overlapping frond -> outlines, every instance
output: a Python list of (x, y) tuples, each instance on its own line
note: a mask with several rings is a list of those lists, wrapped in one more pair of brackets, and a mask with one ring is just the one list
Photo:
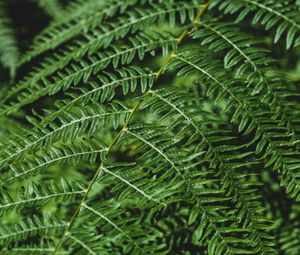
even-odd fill
[(51, 199), (55, 199), (60, 202), (67, 203), (71, 201), (79, 195), (83, 194), (85, 190), (84, 189), (82, 184), (69, 182), (63, 179), (61, 179), (59, 186), (53, 182), (47, 185), (40, 185), (34, 182), (29, 183), (24, 193), (20, 193), (18, 198), (14, 199), (10, 197), (9, 193), (3, 192), (0, 207), (0, 211), (1, 215), (9, 212), (16, 209), (17, 210), (23, 209), (27, 207), (33, 207), (37, 205), (41, 205), (47, 202)]
[(133, 5), (132, 1), (125, 2), (109, 1), (78, 1), (74, 2), (71, 2), (61, 18), (54, 21), (34, 39), (31, 49), (23, 56), (23, 61), (27, 61), (48, 50), (56, 48), (61, 44), (82, 33), (97, 26), (101, 22), (115, 15), (119, 11), (123, 12)]
[(226, 52), (224, 59), (224, 69), (230, 69), (236, 68), (236, 78), (240, 78), (244, 77), (249, 83), (249, 85), (255, 86), (254, 94), (262, 90), (264, 86), (268, 86), (267, 76), (264, 72), (267, 66), (274, 61), (265, 54), (268, 50), (258, 47), (260, 41), (249, 35), (243, 33), (237, 28), (230, 24), (214, 22), (210, 23), (202, 23), (197, 31), (193, 34), (193, 38), (201, 40), (201, 44), (216, 52)]
[(244, 79), (248, 87), (254, 87), (252, 94), (256, 95), (260, 93), (263, 102), (269, 105), (271, 110), (274, 112), (274, 117), (281, 119), (283, 124), (288, 126), (289, 132), (296, 133), (297, 125), (292, 125), (290, 117), (288, 113), (291, 109), (284, 97), (297, 97), (297, 94), (288, 89), (283, 88), (282, 84), (286, 83), (274, 70), (273, 65), (275, 61), (267, 55), (268, 50), (259, 47), (259, 40), (256, 40), (255, 37), (245, 34), (233, 27), (233, 24), (215, 23), (205, 23), (200, 26), (205, 29), (200, 29), (193, 34), (193, 38), (201, 40), (201, 44), (216, 52), (220, 52), (229, 50), (224, 57), (224, 68), (229, 70), (236, 69), (235, 77), (239, 79)]
[[(1, 194), (0, 199), (1, 228), (0, 233), (0, 254), (138, 254), (193, 254), (224, 255), (247, 254), (297, 254), (299, 250), (298, 207), (294, 205), (300, 200), (300, 109), (298, 89), (285, 77), (290, 70), (279, 71), (287, 66), (295, 69), (299, 39), (299, 8), (295, 1), (253, 0), (196, 0), (190, 1), (132, 0), (128, 1), (106, 0), (74, 0), (63, 10), (58, 1), (39, 1), (50, 15), (57, 17), (35, 39), (20, 63), (20, 73), (14, 86), (2, 97), (0, 135)], [(284, 37), (291, 54), (286, 56), (280, 51), (273, 52), (274, 45), (269, 33), (262, 35), (258, 23), (275, 32), (275, 44)], [(252, 34), (254, 27), (261, 38)]]
[(83, 142), (78, 142), (78, 144), (69, 145), (53, 146), (45, 153), (40, 156), (37, 155), (34, 159), (27, 158), (23, 161), (16, 163), (12, 163), (9, 167), (8, 172), (2, 175), (0, 185), (2, 187), (8, 183), (14, 181), (19, 180), (32, 175), (36, 175), (42, 171), (46, 171), (44, 170), (51, 165), (56, 164), (68, 164), (75, 165), (82, 161), (86, 161), (92, 164), (96, 161), (97, 157), (105, 152), (106, 148), (105, 148), (97, 143), (93, 143), (93, 140), (89, 143)]
[(274, 40), (274, 43), (277, 43), (284, 34), (286, 34), (286, 45), (287, 49), (293, 46), (298, 46), (300, 42), (299, 31), (300, 31), (299, 8), (291, 1), (286, 1), (282, 0), (278, 1), (270, 0), (227, 0), (223, 1), (217, 0), (212, 3), (225, 13), (238, 13), (238, 17), (236, 18), (236, 22), (239, 22), (243, 20), (251, 14), (254, 14), (252, 20), (252, 24), (260, 23), (264, 26), (266, 30), (272, 29), (276, 29)]
[[(114, 40), (123, 38), (129, 34), (140, 30), (146, 27), (164, 23), (166, 21), (167, 21), (174, 26), (177, 18), (178, 13), (180, 16), (180, 20), (183, 24), (187, 19), (193, 20), (196, 12), (203, 1), (193, 1), (190, 5), (184, 1), (176, 2), (176, 4), (172, 1), (165, 1), (158, 4), (154, 3), (148, 8), (142, 8), (138, 6), (127, 11), (121, 16), (109, 24), (102, 25), (98, 23), (89, 33), (85, 33), (82, 37), (77, 39), (70, 45), (68, 45), (67, 49), (64, 53), (66, 61), (67, 61), (81, 57), (87, 54), (90, 55), (92, 54), (102, 47), (106, 47)], [(23, 61), (29, 61), (32, 57), (32, 53), (29, 53), (29, 55), (25, 55)], [(114, 9), (111, 15), (116, 14)], [(99, 8), (103, 9), (102, 3)], [(41, 49), (36, 51), (40, 53)], [(45, 48), (41, 46), (37, 48)], [(108, 14), (110, 9), (108, 9)], [(33, 51), (35, 56), (35, 51)], [(98, 16), (96, 16), (97, 20)]]
[(69, 110), (73, 106), (82, 104), (86, 105), (90, 101), (92, 101), (104, 103), (113, 99), (118, 90), (116, 89), (120, 87), (123, 94), (125, 97), (129, 92), (134, 93), (138, 88), (140, 86), (139, 90), (143, 93), (149, 88), (151, 88), (157, 75), (149, 70), (144, 70), (141, 68), (135, 67), (131, 67), (127, 69), (121, 69), (113, 73), (106, 72), (105, 75), (98, 77), (98, 82), (94, 81), (87, 84), (88, 88), (83, 87), (79, 88), (75, 91), (66, 93), (70, 98), (62, 100), (55, 102), (57, 110), (48, 111), (43, 123), (47, 123), (63, 113), (64, 112)]
[(93, 54), (92, 56), (80, 61), (72, 63), (65, 71), (63, 68), (67, 63), (65, 61), (59, 54), (56, 54), (55, 58), (46, 60), (46, 62), (41, 64), (41, 67), (36, 69), (32, 74), (23, 81), (18, 84), (10, 91), (6, 97), (6, 100), (23, 89), (26, 89), (23, 98), (18, 97), (18, 101), (23, 101), (23, 105), (32, 101), (46, 94), (52, 95), (62, 89), (67, 89), (71, 86), (77, 85), (81, 82), (86, 83), (92, 75), (96, 75), (110, 65), (117, 69), (121, 65), (129, 65), (137, 55), (139, 60), (144, 59), (145, 54), (150, 52), (154, 55), (156, 49), (162, 48), (164, 55), (168, 54), (168, 52), (176, 47), (177, 43), (177, 39), (171, 36), (163, 36), (160, 34), (155, 34), (153, 35), (142, 35), (129, 39), (130, 43), (129, 45), (114, 46), (110, 47), (105, 51)]
[(21, 137), (16, 133), (12, 135), (13, 139), (11, 139), (6, 143), (2, 145), (4, 148), (1, 160), (1, 165), (5, 165), (13, 160), (18, 160), (28, 153), (36, 151), (40, 149), (40, 147), (46, 148), (58, 141), (63, 141), (68, 142), (73, 140), (77, 137), (86, 135), (92, 135), (96, 130), (100, 126), (104, 127), (112, 123), (115, 128), (122, 123), (130, 111), (124, 103), (118, 103), (116, 102), (108, 107), (99, 103), (89, 104), (89, 106), (84, 109), (76, 107), (72, 111), (64, 112), (58, 116), (56, 121), (52, 121), (46, 125), (41, 125), (37, 119), (33, 118), (29, 119), (35, 126), (30, 130), (28, 130), (26, 136)]
[[(252, 96), (243, 85), (238, 82), (227, 79), (225, 74), (222, 75), (222, 69), (212, 60), (207, 63), (207, 55), (205, 59), (199, 58), (199, 55), (192, 51), (186, 53), (175, 55), (173, 63), (171, 62), (170, 68), (179, 69), (179, 74), (187, 76), (193, 74), (198, 75), (200, 79), (206, 79), (210, 81), (210, 86), (207, 92), (207, 96), (213, 96), (218, 100), (225, 98), (229, 99), (224, 108), (225, 111), (232, 111), (231, 121), (240, 120), (238, 126), (239, 131), (246, 135), (254, 132), (252, 142), (257, 142), (255, 153), (262, 154), (266, 167), (271, 166), (280, 173), (283, 177), (281, 184), (285, 187), (292, 197), (299, 199), (300, 191), (299, 181), (297, 171), (299, 171), (299, 165), (297, 164), (299, 153), (294, 147), (299, 141), (293, 139), (293, 135), (289, 133), (287, 127), (280, 126), (280, 120), (273, 119), (274, 113), (265, 105), (260, 102), (259, 98)], [(277, 139), (281, 136), (281, 140)]]
[[(1, 245), (6, 247), (13, 243), (16, 244), (21, 241), (25, 240), (32, 236), (45, 235), (50, 235), (55, 233), (59, 233), (65, 228), (65, 223), (53, 217), (51, 218), (45, 216), (41, 221), (40, 217), (34, 215), (32, 218), (28, 218), (21, 221), (20, 223), (0, 227), (0, 239)], [(33, 252), (29, 247), (23, 247), (25, 252), (29, 253), (30, 249)], [(9, 248), (6, 253), (13, 252)], [(22, 250), (22, 247), (20, 247), (20, 254)]]
[[(133, 61), (136, 54), (141, 61), (144, 57), (145, 53), (150, 51), (153, 55), (156, 48), (162, 49), (164, 54), (168, 54), (168, 51), (176, 47), (177, 40), (172, 37), (164, 38), (158, 38), (159, 35), (155, 35), (156, 40), (152, 37), (144, 36), (138, 37), (132, 40), (131, 46), (120, 47), (112, 47), (112, 50), (108, 50), (107, 53), (98, 53), (94, 56), (92, 56), (88, 59), (73, 63), (64, 71), (59, 71), (52, 76), (47, 77), (41, 71), (42, 77), (34, 76), (32, 80), (26, 81), (18, 86), (11, 90), (7, 97), (13, 96), (16, 92), (22, 93), (17, 98), (16, 102), (10, 102), (9, 105), (2, 107), (2, 114), (15, 112), (21, 107), (30, 103), (48, 94), (52, 95), (62, 90), (66, 90), (71, 86), (73, 87), (77, 85), (81, 82), (85, 83), (89, 81), (90, 78), (96, 75), (110, 64), (111, 64), (116, 68), (120, 65), (126, 65)], [(44, 70), (47, 73), (53, 69), (56, 69), (55, 64), (51, 62)], [(33, 85), (28, 87), (28, 82)], [(64, 60), (62, 63), (65, 64)]]
[[(237, 218), (233, 217), (226, 220), (221, 218), (222, 212), (226, 213), (230, 213), (230, 203), (231, 197), (226, 195), (225, 191), (218, 185), (219, 180), (214, 176), (215, 172), (208, 170), (196, 171), (199, 162), (206, 161), (202, 157), (204, 152), (201, 151), (189, 156), (185, 155), (185, 149), (181, 152), (177, 150), (176, 152), (171, 150), (173, 145), (179, 142), (176, 138), (171, 139), (164, 135), (159, 139), (159, 132), (154, 130), (143, 133), (147, 130), (142, 127), (138, 129), (125, 131), (133, 138), (133, 141), (144, 144), (138, 149), (147, 151), (147, 155), (143, 154), (142, 158), (148, 157), (153, 159), (157, 162), (161, 159), (170, 166), (170, 170), (172, 170), (180, 177), (182, 184), (182, 189), (191, 194), (187, 196), (191, 198), (191, 202), (194, 208), (191, 216), (190, 225), (198, 218), (200, 223), (194, 234), (195, 236), (195, 243), (207, 242), (209, 248), (212, 254), (233, 251), (245, 251), (249, 248), (250, 240), (246, 241), (247, 237), (247, 231), (239, 227), (237, 223)], [(236, 244), (237, 240), (244, 239), (244, 247)], [(186, 197), (184, 201), (190, 201)], [(193, 160), (199, 159), (198, 163)], [(222, 245), (217, 247), (221, 241)], [(168, 168), (165, 165), (162, 169)], [(169, 171), (169, 175), (173, 173)], [(216, 211), (218, 207), (218, 213)], [(204, 229), (206, 230), (204, 235)]]
[[(196, 116), (202, 111), (197, 110), (202, 106), (197, 105), (192, 108), (192, 102), (197, 100), (186, 93), (181, 91), (168, 90), (150, 91), (150, 95), (144, 101), (145, 107), (150, 107), (156, 112), (163, 114), (164, 118), (170, 121), (172, 128), (186, 122), (187, 127), (183, 129), (186, 135), (190, 129), (190, 140), (202, 142), (198, 146), (206, 153), (202, 160), (203, 162), (207, 162), (212, 171), (222, 179), (222, 186), (233, 196), (233, 200), (238, 204), (239, 216), (243, 222), (243, 227), (248, 227), (252, 237), (253, 241), (252, 245), (256, 247), (262, 253), (269, 254), (273, 252), (273, 249), (268, 247), (273, 245), (271, 241), (272, 237), (264, 234), (270, 222), (263, 216), (264, 209), (259, 201), (260, 196), (257, 192), (257, 186), (260, 184), (254, 180), (251, 186), (245, 179), (250, 178), (256, 172), (249, 173), (246, 171), (255, 162), (248, 161), (240, 164), (237, 160), (249, 157), (249, 152), (241, 152), (248, 144), (236, 146), (233, 145), (234, 136), (225, 130), (220, 130), (216, 131), (210, 130), (208, 125), (213, 122), (222, 122), (222, 119), (218, 120), (211, 113), (203, 111), (200, 115)], [(195, 171), (193, 178), (200, 174)], [(222, 140), (222, 145), (217, 144)], [(195, 180), (195, 185), (197, 185), (197, 180)], [(202, 117), (205, 113), (205, 118)]]

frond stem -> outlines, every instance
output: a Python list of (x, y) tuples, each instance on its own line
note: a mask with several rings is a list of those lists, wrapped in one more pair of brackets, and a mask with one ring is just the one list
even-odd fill
[[(104, 166), (103, 162), (101, 162), (95, 174), (89, 184), (87, 189), (82, 198), (79, 205), (76, 209), (71, 219), (68, 223), (63, 235), (57, 244), (53, 252), (53, 255), (57, 253), (61, 246), (63, 242), (64, 238), (70, 231), (81, 209), (85, 204), (86, 199), (92, 187), (96, 181), (98, 177), (104, 170)], [(106, 151), (106, 156), (110, 152), (113, 146), (115, 145), (126, 130), (130, 122), (134, 115), (139, 109), (143, 101), (139, 101), (132, 109), (129, 116), (121, 130), (120, 130), (111, 143)], [(192, 23), (194, 24), (198, 24), (204, 12), (209, 6), (213, 0), (209, 0), (206, 4), (202, 5), (201, 6), (195, 18)], [(175, 50), (172, 50), (167, 57), (165, 62), (156, 74), (156, 80), (158, 80), (163, 73), (163, 71), (175, 54)], [(177, 40), (178, 46), (184, 39), (190, 30), (186, 29), (182, 33)], [(152, 90), (149, 89), (146, 93)]]

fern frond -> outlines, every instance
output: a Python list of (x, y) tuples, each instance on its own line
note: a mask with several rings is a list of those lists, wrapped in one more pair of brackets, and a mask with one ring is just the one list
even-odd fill
[[(1, 245), (6, 247), (13, 242), (15, 244), (19, 242), (27, 239), (32, 236), (43, 235), (48, 235), (61, 233), (64, 228), (66, 224), (62, 222), (54, 217), (48, 218), (50, 217), (45, 216), (42, 220), (38, 217), (34, 215), (32, 218), (28, 218), (24, 220), (17, 224), (5, 225), (0, 228), (0, 241)], [(26, 249), (26, 253), (30, 251)]]
[[(31, 88), (26, 88), (17, 99), (17, 102), (15, 102), (3, 107), (2, 114), (11, 113), (16, 111), (21, 107), (30, 103), (45, 95), (49, 94), (52, 95), (57, 92), (62, 88), (67, 89), (74, 81), (76, 85), (82, 78), (85, 82), (89, 77), (93, 70), (93, 66), (89, 68), (87, 66), (84, 61), (80, 61), (85, 55), (91, 56), (94, 53), (101, 48), (107, 48), (113, 40), (121, 39), (129, 33), (138, 31), (145, 26), (157, 25), (161, 24), (167, 20), (173, 27), (177, 19), (176, 13), (180, 15), (178, 19), (183, 24), (186, 20), (188, 16), (191, 21), (195, 18), (195, 13), (199, 6), (199, 3), (190, 5), (185, 3), (181, 4), (176, 4), (176, 7), (167, 4), (167, 6), (153, 5), (153, 10), (136, 10), (128, 13), (129, 22), (128, 23), (125, 17), (120, 20), (120, 24), (113, 24), (114, 28), (112, 29), (100, 27), (101, 31), (97, 33), (94, 31), (92, 36), (86, 36), (85, 42), (74, 42), (74, 46), (68, 46), (68, 50), (63, 51), (63, 57), (59, 58), (59, 63), (63, 63), (63, 67), (73, 59), (80, 62), (78, 64), (72, 65), (70, 70), (67, 69), (67, 74), (58, 72), (57, 76), (51, 77), (55, 82), (50, 85), (48, 81)], [(84, 67), (88, 68), (87, 72), (81, 72), (82, 63)], [(74, 70), (76, 75), (70, 75)], [(100, 34), (100, 36), (94, 36), (94, 34)], [(51, 66), (57, 66), (53, 62)], [(167, 48), (164, 44), (162, 48)], [(23, 88), (24, 84), (20, 86)], [(17, 92), (19, 89), (17, 86)]]
[[(297, 199), (300, 199), (300, 189), (297, 171), (299, 168), (296, 158), (300, 155), (295, 149), (295, 145), (300, 141), (292, 140), (292, 135), (288, 131), (286, 127), (280, 127), (279, 121), (272, 118), (274, 114), (269, 110), (264, 108), (258, 100), (254, 97), (245, 92), (243, 87), (239, 85), (236, 86), (232, 81), (228, 81), (224, 75), (217, 73), (218, 67), (210, 62), (208, 65), (207, 62), (200, 59), (197, 54), (190, 53), (184, 56), (175, 54), (173, 63), (170, 67), (180, 69), (179, 74), (184, 75), (193, 74), (197, 74), (201, 77), (207, 77), (205, 78), (214, 83), (206, 93), (209, 96), (216, 95), (217, 100), (226, 97), (231, 99), (224, 108), (227, 111), (233, 108), (232, 122), (240, 119), (238, 128), (241, 133), (248, 134), (256, 130), (253, 140), (258, 142), (255, 153), (259, 154), (263, 154), (267, 167), (272, 165), (283, 177), (281, 184), (286, 187), (289, 194)], [(278, 136), (281, 136), (281, 141), (276, 141)], [(283, 152), (283, 148), (287, 148), (287, 152)]]
[[(104, 168), (103, 171), (108, 174), (113, 176), (114, 177), (118, 180), (125, 184), (136, 191), (148, 200), (152, 200), (157, 201), (157, 199), (152, 197), (153, 196), (146, 193), (146, 192), (141, 189), (136, 185), (133, 184), (123, 177), (117, 173), (113, 172), (110, 170), (106, 168)], [(131, 171), (133, 171), (132, 169)], [(128, 179), (128, 176), (127, 177)]]
[[(118, 20), (118, 22), (111, 23), (110, 25), (100, 26), (94, 27), (93, 33), (85, 34), (83, 39), (78, 39), (70, 45), (68, 46), (68, 50), (63, 53), (66, 57), (64, 62), (68, 62), (72, 59), (77, 59), (82, 57), (85, 55), (90, 55), (94, 53), (102, 47), (106, 48), (112, 41), (121, 39), (130, 33), (134, 33), (148, 26), (161, 24), (167, 21), (174, 26), (177, 19), (176, 14), (180, 14), (180, 20), (183, 24), (188, 16), (189, 20), (193, 20), (195, 13), (198, 9), (202, 1), (196, 1), (191, 4), (188, 4), (183, 1), (173, 4), (167, 1), (159, 4), (152, 4), (150, 9), (138, 8), (133, 8), (126, 12), (126, 16), (121, 16)], [(29, 55), (24, 57), (23, 62), (30, 60), (32, 56)]]
[(57, 19), (53, 22), (43, 31), (34, 38), (33, 43), (27, 53), (23, 57), (23, 61), (30, 61), (31, 59), (48, 50), (52, 50), (68, 40), (95, 27), (102, 22), (113, 16), (120, 11), (124, 12), (134, 4), (131, 2), (101, 1), (82, 1), (80, 2), (71, 2), (65, 11), (62, 19)]
[[(109, 0), (41, 1), (31, 0), (44, 7), (56, 17), (34, 40), (18, 65), (17, 80), (13, 86), (1, 89), (0, 124), (0, 187), (2, 191), (0, 198), (0, 254), (93, 254), (153, 254), (218, 255), (255, 254), (270, 255), (278, 252), (283, 255), (295, 254), (299, 251), (298, 224), (300, 192), (300, 108), (297, 84), (299, 32), (299, 7), (296, 0), (191, 0), (135, 0), (125, 1)], [(42, 22), (33, 29), (27, 22), (20, 27), (20, 41), (22, 48), (49, 17), (42, 19), (40, 13), (31, 18)], [(274, 30), (275, 40), (262, 30)], [(284, 44), (284, 36), (289, 52), (279, 47)], [(19, 4), (17, 0), (8, 7), (13, 8)]]
[(300, 23), (298, 9), (294, 4), (288, 1), (258, 0), (241, 0), (243, 1), (235, 0), (228, 0), (222, 1), (218, 0), (212, 3), (225, 13), (239, 13), (238, 17), (236, 18), (236, 22), (239, 22), (245, 19), (245, 17), (251, 13), (255, 14), (254, 15), (252, 21), (253, 24), (260, 23), (264, 26), (266, 30), (274, 28), (276, 29), (276, 31), (274, 39), (274, 43), (277, 43), (283, 35), (285, 33), (287, 33), (286, 38), (286, 45), (287, 49), (293, 46), (295, 47), (300, 44), (300, 39), (299, 35), (300, 27)]
[[(103, 235), (96, 235), (93, 233), (85, 233), (87, 232), (81, 230), (80, 232), (79, 230), (74, 233), (70, 234), (69, 235), (67, 241), (66, 239), (66, 243), (70, 248), (70, 252), (75, 251), (79, 254), (95, 254), (100, 253), (106, 255), (112, 254), (112, 252), (116, 252), (114, 250), (108, 247), (107, 246), (107, 240), (103, 239)], [(58, 255), (61, 252), (57, 252)]]
[(269, 50), (257, 47), (259, 41), (250, 35), (244, 34), (231, 24), (221, 23), (202, 23), (198, 31), (194, 33), (193, 38), (201, 40), (201, 44), (208, 46), (208, 48), (216, 52), (220, 52), (225, 50), (229, 50), (224, 57), (224, 69), (232, 69), (233, 67), (237, 67), (235, 76), (238, 78), (245, 77), (250, 85), (255, 85), (254, 93), (261, 91), (263, 86), (267, 86), (267, 83), (263, 68), (269, 65), (274, 61), (265, 54)]
[[(116, 73), (106, 73), (106, 75), (100, 76), (98, 78), (98, 82), (93, 81), (87, 84), (91, 89), (82, 88), (78, 88), (74, 93), (70, 92), (66, 93), (70, 98), (60, 101), (56, 101), (56, 106), (57, 110), (48, 111), (43, 123), (46, 123), (53, 120), (53, 119), (67, 111), (74, 105), (86, 104), (90, 101), (100, 102), (103, 103), (107, 101), (112, 100), (115, 95), (115, 89), (120, 86), (122, 90), (123, 95), (127, 95), (130, 91), (132, 93), (136, 91), (138, 85), (143, 94), (147, 89), (152, 87), (156, 76), (156, 74), (150, 71), (148, 73), (147, 71), (137, 67), (131, 67), (129, 68), (116, 71)], [(100, 81), (101, 85), (98, 85)]]
[[(157, 48), (163, 48), (163, 55), (167, 55), (169, 51), (175, 49), (177, 44), (177, 39), (170, 36), (169, 37), (158, 34), (153, 35), (144, 35), (138, 36), (129, 39), (130, 44), (117, 47), (111, 47), (106, 51), (94, 54), (90, 57), (77, 63), (73, 63), (66, 71), (60, 71), (66, 64), (64, 59), (65, 55), (61, 56), (57, 54), (55, 59), (50, 59), (43, 63), (41, 67), (36, 69), (30, 77), (25, 78), (25, 80), (18, 84), (10, 91), (6, 97), (6, 100), (23, 89), (27, 90), (24, 95), (24, 99), (29, 96), (37, 98), (47, 94), (53, 95), (62, 88), (66, 90), (71, 86), (78, 85), (82, 80), (85, 84), (93, 74), (94, 76), (112, 64), (115, 69), (120, 65), (126, 65), (131, 63), (137, 54), (140, 60), (144, 59), (145, 54), (149, 52), (154, 55)], [(34, 96), (33, 93), (39, 88), (39, 93)], [(54, 77), (47, 77), (54, 72)], [(33, 90), (27, 88), (35, 88)], [(41, 93), (43, 89), (45, 92)], [(27, 98), (28, 103), (30, 102)]]
[(75, 144), (69, 145), (65, 144), (58, 146), (53, 146), (41, 155), (37, 155), (33, 159), (29, 157), (23, 161), (17, 161), (9, 166), (8, 172), (2, 175), (0, 183), (1, 188), (7, 183), (11, 182), (16, 180), (23, 179), (27, 176), (36, 175), (42, 171), (43, 171), (49, 166), (55, 164), (66, 164), (77, 165), (81, 161), (89, 161), (91, 164), (95, 162), (99, 154), (102, 157), (103, 154), (107, 149), (98, 143), (92, 141), (88, 143), (83, 141), (81, 142), (79, 141)]
[(20, 194), (20, 197), (16, 199), (12, 199), (9, 195), (9, 193), (5, 194), (5, 193), (2, 194), (3, 198), (0, 205), (0, 211), (1, 215), (15, 209), (22, 209), (26, 207), (32, 207), (37, 205), (41, 205), (47, 202), (51, 199), (55, 199), (59, 202), (66, 203), (72, 201), (75, 197), (84, 193), (83, 185), (81, 185), (78, 183), (72, 183), (65, 180), (61, 178), (60, 186), (52, 182), (48, 185), (40, 185), (33, 182), (29, 183), (29, 184), (24, 194)]
[[(263, 208), (252, 205), (259, 204), (256, 187), (257, 183), (254, 182), (251, 187), (248, 182), (246, 186), (243, 185), (243, 178), (248, 176), (241, 170), (247, 168), (251, 162), (236, 164), (235, 160), (249, 157), (249, 153), (241, 153), (242, 148), (248, 146), (248, 144), (240, 146), (233, 146), (227, 143), (233, 140), (232, 136), (226, 135), (226, 131), (222, 136), (222, 131), (214, 132), (210, 130), (206, 126), (206, 122), (210, 123), (217, 120), (209, 117), (209, 113), (205, 113), (205, 120), (201, 118), (201, 125), (194, 119), (198, 117), (195, 113), (199, 113), (198, 109), (193, 109), (189, 103), (196, 100), (184, 92), (171, 90), (163, 90), (155, 91), (151, 90), (148, 97), (144, 101), (145, 107), (150, 107), (156, 112), (161, 114), (166, 119), (174, 119), (172, 126), (181, 124), (186, 121), (188, 126), (192, 128), (190, 140), (202, 142), (198, 145), (206, 153), (202, 160), (209, 163), (211, 168), (217, 168), (214, 170), (218, 176), (222, 177), (222, 186), (235, 198), (233, 199), (238, 205), (240, 218), (244, 220), (244, 228), (246, 225), (250, 229), (253, 241), (258, 250), (267, 254), (272, 253), (273, 249), (268, 247), (275, 245), (269, 241), (273, 238), (269, 235), (266, 235), (265, 232), (269, 222), (262, 214)], [(222, 141), (222, 146), (215, 145), (215, 143)], [(184, 129), (184, 133), (187, 133), (187, 129)], [(175, 117), (172, 111), (175, 111)], [(161, 101), (164, 105), (158, 101)]]
[[(154, 244), (155, 237), (149, 238), (148, 238), (145, 233), (156, 235), (148, 230), (146, 226), (142, 227), (133, 220), (123, 219), (118, 220), (115, 218), (117, 214), (115, 213), (107, 215), (102, 212), (107, 210), (107, 204), (100, 209), (93, 209), (92, 207), (86, 206), (83, 212), (86, 216), (93, 216), (94, 220), (94, 226), (98, 226), (105, 234), (98, 235), (91, 231), (91, 229), (77, 230), (67, 236), (66, 242), (66, 246), (76, 251), (80, 254), (85, 254), (89, 251), (89, 254), (110, 254), (118, 252), (123, 252), (126, 254), (143, 253), (143, 252), (151, 254), (167, 254), (163, 249), (165, 245), (158, 245)], [(125, 224), (129, 226), (129, 231), (124, 232), (120, 227), (124, 228)], [(126, 247), (120, 245), (125, 241)]]
[(290, 108), (286, 106), (286, 102), (282, 98), (282, 94), (292, 94), (292, 92), (284, 91), (281, 85), (284, 81), (274, 74), (274, 72), (270, 75), (272, 69), (271, 65), (275, 61), (266, 55), (267, 50), (257, 47), (259, 41), (253, 37), (235, 29), (232, 24), (216, 23), (204, 23), (200, 26), (204, 28), (194, 33), (193, 38), (202, 40), (201, 44), (206, 45), (213, 51), (218, 52), (230, 49), (224, 57), (224, 67), (229, 70), (237, 67), (235, 75), (236, 78), (245, 79), (248, 84), (246, 86), (254, 86), (252, 94), (255, 95), (259, 93), (263, 95), (262, 101), (269, 105), (271, 110), (274, 112), (274, 117), (279, 118), (288, 126), (290, 132), (296, 132), (295, 127), (291, 123), (288, 112), (290, 111)]
[[(158, 132), (148, 132), (142, 135), (139, 130), (126, 130), (125, 132), (135, 139), (138, 143), (142, 142), (147, 147), (151, 149), (152, 153), (148, 149), (141, 147), (139, 150), (147, 151), (147, 155), (142, 156), (150, 157), (156, 161), (160, 160), (156, 157), (158, 156), (163, 159), (173, 168), (177, 176), (180, 176), (184, 183), (185, 189), (191, 193), (193, 203), (198, 202), (195, 206), (196, 215), (195, 212), (192, 217), (205, 217), (204, 222), (201, 223), (195, 233), (195, 242), (199, 242), (206, 239), (208, 237), (201, 234), (204, 228), (208, 228), (207, 232), (213, 236), (212, 240), (207, 240), (208, 244), (214, 249), (216, 242), (221, 242), (225, 245), (220, 249), (224, 252), (231, 250), (239, 249), (243, 250), (244, 249), (235, 247), (235, 241), (240, 238), (235, 239), (232, 237), (227, 240), (223, 232), (230, 233), (233, 237), (235, 232), (238, 232), (246, 234), (246, 230), (238, 227), (231, 219), (227, 221), (226, 227), (220, 227), (216, 225), (218, 220), (213, 218), (214, 212), (210, 205), (220, 203), (219, 208), (226, 210), (227, 207), (222, 204), (224, 201), (228, 201), (231, 197), (222, 197), (221, 194), (224, 194), (224, 190), (209, 188), (204, 189), (206, 184), (217, 182), (210, 175), (212, 174), (208, 171), (200, 173), (191, 174), (191, 179), (188, 178), (186, 172), (191, 170), (196, 166), (192, 163), (193, 157), (198, 157), (203, 153), (188, 157), (180, 154), (178, 152), (174, 155), (176, 159), (164, 151), (179, 140), (174, 139), (169, 142), (165, 142), (169, 140), (164, 134), (164, 138), (157, 139)], [(200, 180), (196, 181), (196, 175)], [(247, 239), (247, 237), (243, 234), (243, 238)], [(144, 128), (142, 128), (142, 132), (145, 132)], [(194, 222), (191, 219), (191, 224)], [(210, 193), (212, 196), (208, 196)], [(247, 245), (246, 240), (245, 243)]]
[(13, 160), (21, 159), (25, 154), (38, 150), (42, 145), (45, 149), (50, 145), (63, 138), (64, 141), (73, 140), (77, 137), (82, 136), (86, 134), (90, 135), (94, 133), (99, 126), (105, 127), (108, 123), (112, 123), (115, 128), (121, 124), (128, 115), (130, 111), (123, 103), (117, 103), (111, 104), (110, 107), (100, 104), (94, 103), (85, 108), (86, 109), (75, 108), (71, 111), (65, 112), (60, 116), (56, 122), (55, 121), (48, 123), (46, 127), (40, 124), (37, 119), (31, 118), (30, 120), (34, 125), (33, 129), (27, 131), (26, 137), (19, 138), (18, 134), (13, 134), (14, 139), (10, 140), (5, 146), (1, 159), (0, 164), (4, 165)]
[(79, 246), (84, 248), (88, 253), (89, 254), (96, 255), (97, 253), (93, 251), (90, 247), (90, 245), (88, 245), (77, 237), (74, 237), (76, 236), (70, 234), (69, 236), (68, 234), (68, 238), (74, 240), (72, 241), (76, 241), (74, 242), (80, 245)]

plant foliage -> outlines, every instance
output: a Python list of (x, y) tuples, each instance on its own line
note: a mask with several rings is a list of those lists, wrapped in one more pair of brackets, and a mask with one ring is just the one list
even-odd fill
[[(256, 254), (275, 254), (296, 255), (300, 253), (300, 100), (299, 80), (300, 10), (299, 1), (289, 0), (132, 0), (126, 1), (110, 0), (44, 1), (28, 0), (29, 5), (35, 4), (48, 19), (48, 24), (32, 38), (27, 38), (27, 45), (12, 21), (15, 17), (9, 14), (8, 1), (0, 1), (0, 46), (1, 74), (0, 139), (1, 143), (0, 158), (0, 213), (1, 217), (0, 238), (0, 254), (207, 254), (211, 255)], [(10, 8), (21, 8), (22, 4), (17, 1)]]

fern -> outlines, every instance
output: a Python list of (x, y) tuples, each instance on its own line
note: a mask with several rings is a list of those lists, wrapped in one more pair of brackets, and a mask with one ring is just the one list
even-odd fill
[(275, 43), (279, 41), (285, 31), (287, 33), (286, 38), (286, 46), (288, 50), (292, 45), (296, 46), (299, 45), (299, 29), (300, 31), (299, 23), (298, 10), (297, 6), (293, 4), (293, 1), (272, 1), (274, 0), (258, 1), (247, 0), (239, 1), (229, 1), (223, 1), (222, 4), (218, 5), (220, 1), (215, 1), (214, 5), (219, 6), (219, 9), (223, 10), (227, 13), (235, 13), (239, 11), (239, 15), (236, 20), (236, 22), (241, 22), (250, 12), (256, 12), (252, 20), (253, 24), (260, 23), (265, 26), (266, 30), (276, 27), (276, 31), (274, 39)]
[[(1, 90), (0, 125), (1, 150), (0, 154), (1, 186), (0, 207), (1, 223), (0, 234), (1, 254), (229, 254), (299, 254), (298, 222), (300, 193), (300, 118), (299, 92), (296, 76), (299, 50), (299, 6), (297, 1), (247, 0), (208, 0), (179, 1), (142, 0), (122, 1), (78, 0), (65, 3), (58, 1), (33, 1), (53, 19), (32, 41), (26, 52), (21, 51), (20, 59), (9, 57), (16, 45), (10, 31), (3, 40), (2, 61), (15, 78), (12, 86)], [(9, 31), (6, 21), (0, 29)], [(1, 4), (1, 13), (6, 11)]]

